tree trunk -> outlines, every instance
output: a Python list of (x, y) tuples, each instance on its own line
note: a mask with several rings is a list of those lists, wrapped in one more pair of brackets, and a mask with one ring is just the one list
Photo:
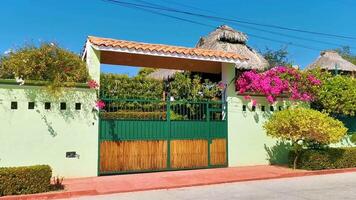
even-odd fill
[(302, 146), (298, 144), (299, 143), (297, 142), (302, 140), (298, 139), (297, 140), (293, 142), (292, 140), (292, 145), (294, 150), (295, 156), (293, 163), (293, 168), (294, 170), (297, 169), (297, 163), (302, 150)]
[(298, 152), (294, 152), (296, 153), (293, 164), (293, 168), (294, 170), (297, 169), (297, 164), (299, 156), (299, 153)]

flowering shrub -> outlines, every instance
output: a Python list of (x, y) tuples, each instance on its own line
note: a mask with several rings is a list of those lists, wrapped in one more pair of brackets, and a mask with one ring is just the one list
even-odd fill
[[(236, 89), (240, 94), (253, 93), (265, 95), (267, 100), (271, 104), (275, 102), (277, 97), (282, 95), (286, 95), (292, 100), (310, 101), (314, 99), (313, 93), (316, 87), (320, 85), (321, 81), (311, 74), (307, 72), (302, 72), (296, 69), (289, 67), (279, 66), (262, 73), (259, 73), (253, 70), (245, 72), (237, 79), (235, 83)], [(252, 98), (249, 96), (245, 96), (246, 101), (247, 100)], [(253, 104), (257, 104), (255, 100), (252, 100)]]
[(263, 127), (266, 131), (267, 135), (285, 141), (291, 142), (292, 148), (295, 154), (294, 163), (294, 169), (296, 166), (300, 152), (304, 149), (319, 145), (320, 146), (340, 142), (342, 138), (346, 135), (348, 129), (344, 125), (341, 121), (333, 118), (324, 113), (315, 110), (304, 108), (293, 108), (280, 111), (273, 114), (269, 120), (264, 123)]

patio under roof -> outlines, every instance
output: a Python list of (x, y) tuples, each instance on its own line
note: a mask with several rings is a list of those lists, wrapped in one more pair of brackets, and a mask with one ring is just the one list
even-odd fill
[(156, 68), (173, 69), (177, 69), (191, 71), (211, 73), (221, 73), (221, 63), (232, 63), (238, 66), (245, 65), (248, 59), (238, 54), (228, 52), (212, 50), (174, 46), (159, 44), (153, 44), (105, 38), (89, 36), (87, 40), (87, 44), (83, 56), (86, 57), (87, 48), (90, 46), (100, 52), (100, 63), (105, 64), (119, 65)]

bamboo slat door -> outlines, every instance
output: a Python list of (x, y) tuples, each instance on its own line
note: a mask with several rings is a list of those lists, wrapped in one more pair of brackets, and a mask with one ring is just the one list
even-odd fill
[[(139, 115), (133, 111), (125, 112), (136, 118), (126, 118), (114, 119), (113, 116), (125, 116), (121, 113), (117, 114), (117, 109), (113, 112), (101, 116), (99, 126), (99, 154), (98, 175), (138, 172), (160, 171), (167, 170), (190, 169), (216, 167), (222, 167), (227, 166), (227, 120), (216, 113), (221, 113), (222, 109), (211, 108), (210, 103), (199, 104), (185, 108), (183, 104), (176, 107), (169, 104), (162, 107), (171, 108), (157, 111), (151, 109), (149, 114)], [(171, 119), (170, 115), (173, 111), (188, 118)], [(139, 119), (138, 116), (149, 116), (160, 116), (154, 119)], [(194, 114), (184, 112), (189, 109), (194, 111)], [(117, 102), (114, 106), (121, 105)], [(163, 113), (165, 114), (151, 114), (152, 113)], [(226, 106), (223, 111), (226, 113)], [(105, 116), (110, 116), (110, 118), (105, 118)], [(114, 105), (109, 103), (106, 105)]]

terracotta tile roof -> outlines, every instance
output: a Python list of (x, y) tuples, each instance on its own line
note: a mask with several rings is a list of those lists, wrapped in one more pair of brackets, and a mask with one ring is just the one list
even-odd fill
[(238, 54), (234, 53), (227, 52), (221, 51), (211, 50), (196, 48), (191, 48), (175, 46), (166, 45), (158, 44), (153, 44), (145, 43), (130, 41), (121, 40), (106, 38), (102, 38), (90, 36), (89, 35), (88, 39), (90, 43), (97, 46), (106, 47), (121, 48), (125, 48), (131, 50), (149, 51), (154, 52), (160, 53), (177, 54), (182, 54), (188, 56), (198, 56), (211, 58), (230, 59), (239, 60), (244, 61), (248, 59)]

